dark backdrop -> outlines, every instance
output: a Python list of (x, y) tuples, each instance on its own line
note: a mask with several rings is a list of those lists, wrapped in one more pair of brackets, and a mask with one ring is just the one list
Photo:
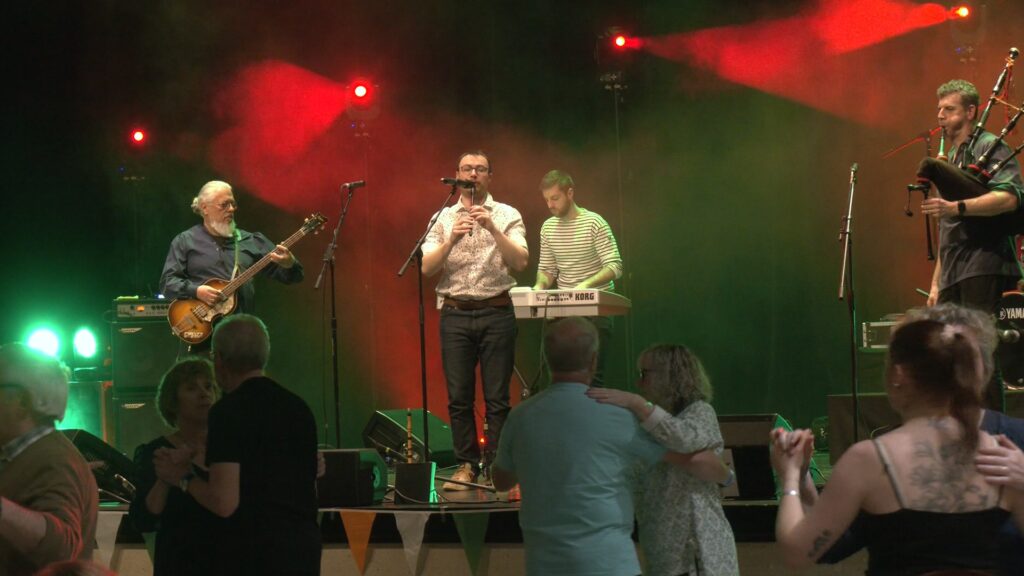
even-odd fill
[[(711, 65), (639, 52), (630, 64), (627, 89), (617, 112), (594, 59), (595, 37), (609, 25), (621, 23), (648, 37), (761, 25), (820, 12), (835, 2), (610, 2), (292, 2), (288, 3), (106, 2), (17, 3), (5, 6), (7, 82), (3, 148), (5, 250), (0, 341), (16, 340), (35, 321), (47, 320), (68, 331), (84, 323), (105, 331), (103, 317), (113, 296), (154, 293), (169, 239), (197, 221), (187, 205), (203, 182), (216, 177), (235, 184), (240, 226), (283, 240), (315, 209), (335, 220), (341, 207), (340, 182), (365, 178), (370, 184), (357, 192), (340, 238), (337, 265), (344, 442), (353, 446), (373, 409), (420, 406), (415, 275), (395, 274), (445, 192), (436, 178), (453, 175), (459, 152), (482, 148), (493, 160), (495, 197), (521, 209), (529, 231), (531, 266), (518, 280), (532, 285), (541, 223), (547, 214), (536, 185), (547, 169), (563, 168), (576, 177), (579, 204), (603, 214), (616, 231), (626, 259), (622, 289), (635, 302), (632, 316), (617, 325), (611, 382), (632, 387), (634, 355), (653, 341), (684, 342), (701, 354), (713, 379), (719, 413), (780, 412), (801, 426), (825, 412), (825, 395), (849, 389), (848, 315), (836, 296), (841, 254), (836, 235), (847, 198), (849, 165), (861, 163), (854, 219), (857, 302), (862, 321), (924, 303), (913, 289), (930, 285), (920, 216), (904, 217), (905, 188), (924, 149), (921, 143), (884, 162), (882, 152), (935, 125), (934, 88), (953, 76), (975, 80), (986, 97), (1023, 10), (1010, 1), (989, 2), (989, 19), (973, 63), (957, 60), (948, 24), (928, 26), (845, 53), (791, 53), (785, 43), (812, 30), (771, 36), (739, 60), (755, 72), (782, 57), (794, 82), (737, 82)], [(259, 283), (257, 308), (273, 332), (272, 372), (315, 407), (326, 441), (333, 438), (325, 292), (312, 290), (328, 235), (321, 233), (296, 245), (308, 278), (298, 287)], [(378, 83), (379, 115), (364, 126), (345, 115), (344, 85), (360, 74)], [(446, 418), (431, 278), (427, 279), (427, 350), (431, 408)], [(517, 364), (528, 381), (538, 372), (539, 325), (522, 322)], [(145, 125), (152, 139), (143, 150), (126, 145), (127, 130)], [(863, 386), (879, 390), (877, 369)]]

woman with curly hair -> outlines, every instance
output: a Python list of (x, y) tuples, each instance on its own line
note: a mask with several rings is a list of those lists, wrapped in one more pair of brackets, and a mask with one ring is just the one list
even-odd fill
[(184, 576), (210, 573), (206, 564), (217, 541), (216, 526), (223, 521), (204, 508), (178, 486), (169, 484), (157, 478), (154, 467), (154, 453), (161, 448), (190, 448), (193, 454), (192, 468), (195, 475), (205, 478), (207, 471), (204, 466), (208, 415), (210, 408), (219, 396), (211, 361), (203, 358), (193, 357), (179, 360), (163, 377), (157, 393), (157, 408), (162, 418), (174, 431), (136, 448), (134, 460), (136, 471), (136, 496), (130, 507), (130, 516), (136, 527), (145, 534), (155, 532), (155, 545), (153, 551), (154, 576)]
[[(734, 536), (722, 509), (718, 484), (698, 478), (675, 466), (659, 463), (638, 475), (635, 485), (636, 510), (640, 540), (647, 566), (645, 573), (657, 576), (701, 575), (705, 576), (736, 576), (739, 572)], [(710, 451), (720, 455), (724, 445), (715, 411), (710, 404), (713, 389), (698, 357), (683, 345), (660, 344), (650, 347), (641, 353), (638, 360), (639, 378), (637, 385), (643, 396), (625, 391), (606, 388), (591, 388), (587, 394), (599, 402), (614, 404), (629, 409), (656, 440), (670, 450), (683, 453)]]

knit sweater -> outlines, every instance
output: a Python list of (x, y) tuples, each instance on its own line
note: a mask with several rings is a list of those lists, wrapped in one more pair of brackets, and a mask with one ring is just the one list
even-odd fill
[(60, 432), (52, 432), (33, 443), (0, 470), (0, 495), (24, 507), (43, 514), (46, 521), (46, 534), (35, 548), (24, 553), (13, 548), (4, 540), (0, 540), (0, 573), (9, 576), (30, 575), (46, 564), (56, 561), (90, 557), (94, 547), (98, 506), (98, 491), (94, 476), (86, 462), (74, 445)]

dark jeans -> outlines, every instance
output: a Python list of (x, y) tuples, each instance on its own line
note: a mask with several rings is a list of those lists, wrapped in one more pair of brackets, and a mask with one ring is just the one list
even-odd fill
[(509, 385), (514, 366), (515, 343), (518, 330), (512, 305), (500, 308), (490, 307), (478, 310), (460, 310), (446, 306), (441, 310), (440, 327), (443, 369), (446, 377), (449, 400), (448, 406), (456, 460), (460, 463), (469, 462), (475, 464), (481, 460), (474, 413), (476, 385), (475, 370), (479, 362), (486, 411), (485, 418), (487, 429), (487, 464), (496, 449), (501, 430), (510, 410)]
[[(983, 311), (987, 313), (993, 314), (997, 311), (1003, 292), (1016, 289), (1017, 279), (1009, 276), (987, 275), (965, 279), (942, 290), (939, 295), (939, 303), (953, 303)], [(1002, 379), (997, 363), (992, 378), (987, 387), (983, 400), (987, 408), (1002, 412), (1004, 408), (1004, 397)]]

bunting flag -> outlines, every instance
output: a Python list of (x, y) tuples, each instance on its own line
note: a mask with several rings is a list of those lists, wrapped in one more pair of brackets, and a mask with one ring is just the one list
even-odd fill
[(490, 514), (489, 512), (473, 512), (452, 514), (465, 551), (471, 574), (476, 576), (483, 547)]
[(425, 525), (431, 513), (427, 512), (400, 512), (395, 514), (395, 522), (402, 539), (407, 564), (413, 576), (419, 576), (419, 563)]
[(360, 574), (364, 574), (370, 534), (377, 512), (368, 511), (342, 510), (340, 513), (350, 550), (355, 561)]

